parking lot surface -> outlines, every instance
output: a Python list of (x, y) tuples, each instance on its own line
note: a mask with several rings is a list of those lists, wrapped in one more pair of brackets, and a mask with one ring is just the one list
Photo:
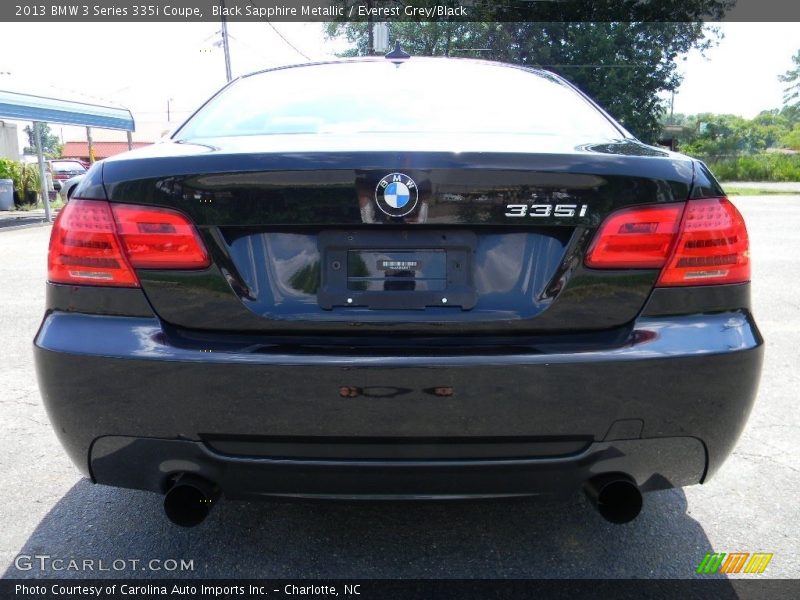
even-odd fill
[[(42, 406), (33, 370), (31, 343), (43, 314), (48, 226), (0, 231), (0, 417), (3, 433), (0, 439), (0, 571), (7, 577), (166, 577), (173, 576), (287, 578), (314, 577), (461, 578), (484, 577), (691, 577), (706, 552), (769, 552), (775, 554), (763, 577), (797, 578), (800, 574), (800, 400), (800, 195), (734, 198), (749, 224), (752, 248), (754, 313), (767, 343), (763, 377), (756, 406), (738, 446), (716, 477), (706, 485), (647, 494), (642, 515), (630, 524), (617, 526), (606, 523), (580, 496), (567, 503), (531, 500), (430, 503), (245, 503), (220, 501), (204, 524), (190, 530), (173, 527), (164, 516), (158, 495), (93, 485), (81, 477), (63, 453)], [(24, 558), (44, 555), (52, 558), (103, 561), (107, 568), (115, 560), (127, 561), (124, 570), (56, 571)], [(169, 559), (192, 561), (192, 571), (167, 571), (162, 565)]]

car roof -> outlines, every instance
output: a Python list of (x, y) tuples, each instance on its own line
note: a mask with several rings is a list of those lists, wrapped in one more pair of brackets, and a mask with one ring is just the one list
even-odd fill
[(366, 57), (362, 56), (292, 64), (266, 68), (242, 75), (231, 81), (232, 83), (239, 79), (244, 79), (265, 73), (297, 68), (331, 65), (368, 63), (380, 63), (393, 62), (399, 65), (412, 61), (436, 62), (444, 64), (449, 62), (470, 63), (479, 66), (486, 66), (515, 69), (536, 74), (560, 83), (566, 82), (560, 76), (553, 72), (542, 68), (497, 61), (492, 61), (481, 59), (458, 57), (424, 56), (410, 57), (406, 59), (393, 59), (381, 56), (372, 56)]

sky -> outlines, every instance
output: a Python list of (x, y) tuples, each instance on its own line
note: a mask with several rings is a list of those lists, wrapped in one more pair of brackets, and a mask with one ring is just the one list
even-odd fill
[[(125, 106), (131, 110), (138, 126), (133, 140), (153, 141), (188, 117), (203, 101), (225, 83), (224, 57), (219, 44), (219, 23), (109, 23), (101, 25), (88, 23), (0, 23), (0, 88), (22, 87), (33, 92), (80, 93), (86, 100)], [(674, 100), (674, 111), (688, 114), (702, 112), (730, 113), (750, 117), (763, 110), (782, 106), (783, 85), (777, 77), (792, 67), (791, 57), (800, 47), (800, 23), (726, 23), (717, 25), (725, 37), (703, 56), (693, 51), (679, 61), (684, 80)], [(234, 77), (263, 68), (329, 58), (345, 46), (324, 39), (320, 23), (246, 23), (229, 23), (232, 69)], [(66, 141), (85, 140), (84, 129), (53, 124), (52, 130)], [(94, 140), (125, 140), (125, 133), (93, 130)], [(46, 40), (42, 50), (31, 49), (32, 40)], [(26, 143), (21, 130), (27, 123), (19, 123), (21, 144)]]
[(685, 77), (675, 97), (674, 112), (692, 114), (703, 112), (728, 113), (751, 118), (763, 110), (781, 107), (785, 85), (778, 80), (778, 76), (793, 68), (792, 57), (800, 48), (800, 23), (726, 23), (717, 25), (724, 36), (717, 45), (703, 54), (693, 50), (679, 61), (679, 70)]

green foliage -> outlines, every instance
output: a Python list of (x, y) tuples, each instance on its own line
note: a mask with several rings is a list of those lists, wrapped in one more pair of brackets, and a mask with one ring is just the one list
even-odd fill
[[(49, 125), (46, 123), (37, 122), (34, 127), (39, 130), (41, 138), (43, 154), (49, 159), (60, 158), (63, 147), (58, 136), (51, 133)], [(30, 126), (25, 126), (24, 131), (28, 137), (29, 146), (24, 148), (25, 154), (36, 154), (35, 129)]]
[(724, 181), (800, 181), (800, 154), (780, 153), (781, 149), (800, 150), (800, 106), (787, 106), (783, 108), (764, 111), (752, 119), (746, 119), (738, 116), (709, 114), (689, 115), (677, 114), (666, 120), (668, 125), (678, 125), (684, 129), (677, 135), (679, 151), (706, 161), (716, 176)]
[[(399, 40), (406, 51), (413, 55), (429, 55), (475, 57), (545, 68), (560, 74), (591, 96), (640, 139), (649, 142), (657, 140), (661, 131), (660, 120), (664, 110), (658, 93), (677, 89), (681, 79), (676, 70), (676, 62), (679, 56), (694, 48), (704, 50), (711, 46), (717, 33), (715, 29), (705, 27), (698, 19), (694, 22), (447, 22), (392, 22), (390, 33), (392, 40)], [(367, 55), (368, 23), (335, 23), (327, 24), (327, 36), (346, 40), (351, 46), (344, 55)], [(726, 4), (707, 0), (688, 0), (681, 5), (687, 10)]]
[(14, 181), (15, 188), (16, 188), (17, 182), (21, 180), (21, 164), (10, 159), (0, 158), (0, 179), (10, 179)]
[(41, 189), (39, 169), (38, 164), (31, 164), (21, 163), (21, 186), (19, 191), (20, 197), (24, 201), (30, 191), (38, 193)]
[(685, 115), (677, 114), (665, 120), (665, 125), (679, 125), (684, 130), (676, 135), (680, 152), (710, 160), (762, 153), (771, 148), (797, 148), (799, 141), (795, 129), (800, 127), (800, 110), (794, 107), (784, 107), (783, 109), (764, 111), (752, 119), (748, 119), (733, 115), (721, 115), (706, 113), (695, 115)]
[(800, 103), (795, 105), (786, 105), (780, 110), (780, 114), (784, 116), (791, 125), (792, 127), (800, 125)]
[(743, 156), (736, 158), (710, 162), (709, 166), (717, 178), (723, 181), (800, 181), (800, 155), (762, 154), (761, 155)]
[(15, 191), (20, 202), (25, 202), (28, 191), (38, 192), (40, 179), (38, 172), (38, 166), (0, 158), (0, 179), (12, 179)]
[(780, 142), (783, 147), (794, 150), (800, 151), (800, 125), (796, 125), (792, 130), (786, 133), (781, 137)]
[(792, 58), (794, 64), (794, 68), (779, 76), (780, 81), (791, 84), (785, 89), (784, 100), (785, 105), (792, 105), (796, 107), (800, 107), (800, 49)]
[(680, 146), (682, 152), (692, 155), (707, 157), (716, 157), (731, 156), (756, 153), (774, 145), (781, 132), (774, 123), (761, 125), (738, 116), (730, 115), (721, 115), (703, 114), (698, 116), (693, 125), (694, 133), (693, 138)]

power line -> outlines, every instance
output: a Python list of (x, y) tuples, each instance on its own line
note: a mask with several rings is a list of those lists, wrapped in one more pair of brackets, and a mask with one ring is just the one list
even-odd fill
[(548, 68), (640, 68), (647, 65), (635, 64), (549, 64), (547, 65), (539, 65), (537, 66)]
[[(264, 20), (262, 17), (262, 22), (266, 23), (282, 40), (296, 52), (304, 58), (310, 62), (311, 58), (301, 51), (284, 36), (269, 20)], [(257, 6), (250, 0), (247, 2), (255, 9), (261, 9)]]
[(265, 21), (278, 35), (278, 36), (294, 50), (304, 58), (310, 62), (311, 58), (301, 51), (295, 46), (269, 21)]
[(241, 39), (228, 33), (228, 38), (233, 42), (240, 45), (254, 53), (259, 54), (263, 59), (267, 60), (271, 60), (271, 58), (263, 49), (255, 47)]

